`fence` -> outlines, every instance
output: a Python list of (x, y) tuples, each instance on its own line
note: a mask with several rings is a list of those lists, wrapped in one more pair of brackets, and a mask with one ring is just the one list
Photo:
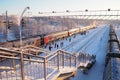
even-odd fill
[(77, 57), (64, 51), (60, 50), (57, 51), (53, 54), (48, 55), (44, 57), (40, 57), (39, 55), (34, 55), (26, 53), (23, 54), (22, 61), (21, 58), (21, 54), (18, 52), (11, 51), (13, 52), (11, 52), (7, 50), (4, 50), (0, 52), (0, 80), (31, 80), (29, 79), (35, 80), (40, 79), (47, 80), (47, 78), (49, 78), (53, 73), (58, 72), (59, 72), (59, 70), (65, 67), (76, 67), (76, 65)]

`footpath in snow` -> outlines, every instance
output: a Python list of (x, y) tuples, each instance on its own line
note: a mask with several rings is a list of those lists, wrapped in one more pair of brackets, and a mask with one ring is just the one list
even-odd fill
[(73, 77), (69, 80), (89, 80), (87, 79), (92, 80), (102, 80), (103, 76), (104, 66), (105, 62), (105, 58), (107, 50), (108, 33), (109, 29), (107, 26), (107, 29), (103, 32), (101, 32), (101, 38), (96, 38), (96, 40), (92, 43), (94, 44), (88, 47), (90, 48), (85, 51), (87, 53), (91, 53), (96, 55), (96, 62), (94, 66), (88, 71), (88, 74), (84, 74), (79, 70), (78, 69), (77, 74), (73, 79)]

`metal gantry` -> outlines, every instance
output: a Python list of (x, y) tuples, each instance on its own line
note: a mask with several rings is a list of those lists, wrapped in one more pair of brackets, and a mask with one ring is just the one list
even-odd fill
[(7, 40), (8, 29), (10, 29), (11, 25), (12, 23), (13, 25), (13, 22), (9, 20), (8, 14), (7, 10), (6, 12), (5, 15), (6, 13), (5, 17), (5, 21), (2, 22), (5, 23), (6, 27), (5, 31), (6, 35), (5, 34), (6, 40), (7, 42), (8, 38)]
[(71, 11), (68, 10), (59, 12), (55, 11), (49, 12), (39, 12), (38, 14), (41, 16), (68, 16), (68, 15), (72, 17), (75, 16), (80, 16), (77, 18), (82, 19), (95, 19), (110, 20), (119, 20), (120, 14), (119, 15), (120, 10), (114, 10), (110, 9), (104, 10), (91, 10), (85, 9), (85, 10)]

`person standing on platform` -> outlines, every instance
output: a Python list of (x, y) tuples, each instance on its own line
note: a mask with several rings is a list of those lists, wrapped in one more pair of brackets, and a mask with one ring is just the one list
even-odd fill
[(51, 52), (52, 47), (50, 44), (49, 49)]
[(57, 43), (57, 50), (59, 46)]

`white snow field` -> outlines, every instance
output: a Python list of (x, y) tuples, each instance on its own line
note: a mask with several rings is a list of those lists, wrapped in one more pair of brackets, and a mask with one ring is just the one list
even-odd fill
[[(61, 49), (71, 53), (76, 53), (76, 54), (80, 52), (87, 54), (95, 54), (96, 56), (96, 62), (92, 69), (90, 70), (89, 71), (87, 75), (83, 74), (80, 69), (79, 71), (78, 69), (77, 74), (77, 76), (73, 78), (69, 79), (72, 80), (97, 80), (95, 79), (100, 80), (102, 80), (103, 76), (104, 66), (105, 62), (105, 58), (107, 51), (108, 33), (109, 35), (109, 26), (101, 26), (97, 27), (97, 29), (93, 29), (88, 32), (87, 33), (86, 35), (82, 35), (82, 36), (79, 34), (76, 35), (74, 39), (74, 36), (67, 38), (67, 41), (66, 39), (55, 42), (60, 45), (61, 42), (64, 42), (64, 46), (63, 47), (59, 47), (59, 49)], [(57, 48), (53, 48), (52, 51), (55, 51), (56, 49)], [(69, 42), (69, 38), (71, 38), (71, 42)], [(54, 47), (54, 45), (51, 46)]]
[[(94, 66), (89, 70), (87, 75), (83, 74), (80, 70), (77, 70), (77, 74), (74, 78), (70, 78), (70, 80), (102, 80), (104, 66), (105, 60), (105, 56), (107, 52), (107, 45), (109, 29), (109, 26), (100, 26), (94, 29), (89, 30), (86, 34), (87, 35), (79, 35), (81, 34), (74, 35), (70, 37), (62, 39), (63, 40), (55, 41), (54, 43), (48, 44), (46, 48), (45, 49), (49, 50), (49, 46), (51, 45), (52, 47), (51, 52), (53, 52), (53, 53), (59, 49), (64, 50), (64, 51), (72, 54), (77, 55), (81, 52), (85, 54), (92, 54), (96, 55), (96, 62)], [(30, 80), (36, 80), (43, 79), (44, 77), (44, 68), (42, 63), (37, 63), (31, 62), (30, 64), (27, 60), (24, 64), (24, 68), (25, 70), (24, 75), (25, 73), (25, 79)], [(59, 71), (55, 69), (57, 69), (57, 62), (53, 62), (52, 58), (51, 61), (48, 62), (46, 72), (47, 70), (46, 76), (47, 74), (47, 80), (50, 80), (55, 78), (55, 76), (57, 76), (62, 72), (63, 72), (74, 70), (78, 68), (75, 68), (74, 58), (72, 61), (72, 68), (68, 67), (69, 64), (67, 60), (67, 57), (65, 57), (65, 67), (63, 68), (60, 66), (61, 67)], [(0, 80), (15, 80), (16, 74), (17, 76), (17, 80), (21, 80), (20, 75), (21, 77), (20, 70), (21, 69), (17, 69), (15, 74), (14, 72), (7, 70), (9, 71), (1, 71), (0, 74)], [(59, 48), (55, 47), (55, 43), (59, 45)], [(42, 54), (38, 56), (44, 56), (46, 55)], [(61, 44), (63, 41), (63, 47)], [(18, 68), (21, 65), (17, 65)], [(1, 63), (0, 63), (1, 66), (3, 64)], [(8, 77), (11, 76), (12, 74), (12, 77)], [(70, 57), (67, 55), (66, 55), (66, 56)], [(79, 64), (80, 63), (76, 64), (79, 65)], [(10, 76), (5, 76), (8, 75)], [(19, 64), (19, 61), (18, 62)]]
[(77, 76), (73, 78), (69, 79), (72, 80), (103, 80), (103, 74), (105, 61), (105, 57), (107, 52), (108, 35), (109, 31), (108, 27), (106, 27), (107, 29), (102, 32), (100, 32), (101, 35), (100, 36), (96, 36), (96, 40), (95, 40), (91, 43), (93, 44), (86, 47), (88, 47), (85, 52), (91, 54), (91, 53), (96, 55), (96, 62), (94, 66), (88, 71), (88, 74), (84, 75), (86, 74), (83, 74), (79, 69), (77, 72)]

